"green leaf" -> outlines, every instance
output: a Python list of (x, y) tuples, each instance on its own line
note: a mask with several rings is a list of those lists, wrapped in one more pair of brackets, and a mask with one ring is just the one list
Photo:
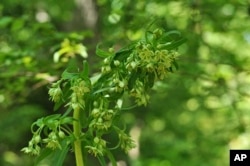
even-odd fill
[(55, 114), (48, 116), (43, 119), (45, 120), (43, 120), (45, 125), (49, 127), (51, 129), (55, 129), (58, 125), (59, 116), (60, 117), (62, 115), (58, 114)]
[(98, 155), (97, 157), (99, 161), (99, 162), (101, 165), (102, 166), (106, 166), (106, 164), (105, 160), (103, 156)]
[(133, 42), (133, 43), (129, 45), (115, 53), (114, 58), (112, 59), (122, 61), (126, 59), (124, 58), (126, 58), (131, 54), (135, 44), (135, 42)]
[(112, 153), (108, 150), (106, 150), (107, 157), (108, 157), (112, 164), (112, 166), (117, 166), (116, 161)]
[(66, 117), (69, 113), (73, 110), (72, 107), (68, 107), (68, 108), (64, 114), (63, 114), (62, 118)]
[(53, 109), (55, 111), (59, 109), (64, 103), (63, 101), (58, 101), (60, 102), (56, 102)]
[(64, 117), (60, 119), (60, 124), (72, 124), (73, 120), (74, 121), (73, 117)]
[(109, 91), (112, 87), (108, 87), (100, 89), (99, 89), (92, 94), (97, 94), (105, 91)]
[(138, 78), (138, 76), (136, 72), (133, 72), (130, 77), (128, 81), (128, 86), (129, 90), (133, 89), (133, 87), (137, 78)]
[(174, 66), (177, 71), (179, 67), (177, 62), (176, 61), (175, 59), (173, 62), (173, 66)]
[(175, 49), (187, 41), (186, 40), (185, 38), (181, 38), (177, 40), (170, 43), (166, 43), (165, 47), (163, 44), (161, 48), (162, 49), (172, 50)]
[(44, 121), (53, 120), (58, 120), (61, 115), (62, 114), (55, 114), (48, 116), (44, 118)]
[(44, 148), (41, 152), (39, 156), (35, 159), (35, 161), (34, 165), (36, 166), (40, 165), (38, 164), (40, 163), (44, 160), (49, 157), (49, 154), (50, 156), (53, 152), (53, 150), (48, 148)]
[(148, 73), (148, 78), (147, 76), (148, 80), (148, 84), (147, 84), (149, 88), (152, 88), (154, 84), (155, 78), (155, 74), (153, 73)]
[(79, 77), (79, 73), (77, 73), (78, 71), (78, 67), (76, 59), (70, 59), (70, 60), (66, 69), (62, 74), (62, 79), (67, 80), (67, 79), (69, 80)]
[(69, 145), (67, 144), (68, 140), (69, 139), (65, 139), (59, 143), (61, 143), (61, 145), (62, 149), (50, 150), (52, 149), (46, 148), (44, 149), (35, 161), (35, 164), (36, 166), (43, 165), (43, 161), (44, 162), (48, 165), (58, 166), (62, 166), (66, 156), (69, 150)]
[(113, 55), (111, 54), (113, 53), (111, 53), (107, 51), (105, 51), (99, 48), (100, 46), (100, 44), (98, 44), (96, 48), (96, 55), (100, 56), (98, 57), (106, 58)]
[(62, 79), (66, 80), (70, 80), (78, 77), (80, 75), (77, 73), (72, 73), (68, 72), (67, 68), (62, 74)]
[(169, 31), (164, 33), (163, 34), (158, 40), (159, 44), (160, 43), (172, 42), (172, 41), (177, 39), (181, 37), (181, 33), (180, 32), (176, 30), (171, 30), (173, 31)]
[(81, 73), (80, 72), (80, 77), (85, 78), (83, 79), (88, 79), (89, 71), (89, 66), (87, 61), (83, 61), (83, 69)]
[(4, 28), (10, 24), (13, 20), (13, 18), (11, 17), (5, 17), (7, 16), (3, 17), (0, 19), (0, 27), (3, 28)]
[(66, 156), (69, 150), (69, 145), (67, 144), (68, 140), (66, 139), (64, 139), (61, 143), (61, 145), (62, 149), (60, 149), (54, 150), (56, 151), (52, 154), (51, 158), (52, 156), (51, 161), (51, 165), (56, 166), (62, 166)]

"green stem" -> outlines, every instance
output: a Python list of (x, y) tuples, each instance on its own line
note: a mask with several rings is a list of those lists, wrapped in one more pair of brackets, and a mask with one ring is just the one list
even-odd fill
[(79, 117), (80, 113), (80, 109), (76, 109), (75, 111), (74, 109), (73, 118), (75, 119), (73, 123), (73, 125), (74, 135), (76, 139), (74, 143), (75, 155), (76, 162), (76, 166), (84, 166), (83, 157), (83, 155), (81, 146), (81, 142), (80, 138), (81, 132), (80, 119)]

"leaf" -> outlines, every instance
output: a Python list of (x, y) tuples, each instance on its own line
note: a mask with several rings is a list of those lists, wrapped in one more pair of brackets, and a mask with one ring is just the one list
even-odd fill
[(60, 114), (55, 114), (48, 116), (44, 118), (44, 121), (52, 120), (56, 120), (60, 118), (59, 117), (62, 115)]
[(61, 145), (62, 149), (57, 149), (52, 155), (51, 165), (56, 166), (62, 166), (65, 159), (67, 152), (68, 154), (69, 149), (69, 145), (67, 144), (68, 140), (66, 139), (64, 139), (61, 143)]
[(99, 89), (92, 94), (97, 94), (105, 91), (109, 91), (112, 87), (108, 87), (100, 89)]
[(40, 164), (38, 163), (40, 163), (45, 159), (49, 157), (49, 154), (50, 156), (53, 152), (53, 150), (48, 148), (44, 148), (41, 152), (39, 156), (35, 159), (35, 163), (33, 164), (36, 166)]
[(107, 156), (108, 157), (112, 164), (112, 166), (117, 166), (116, 160), (115, 159), (112, 153), (108, 150), (106, 150)]
[(59, 143), (61, 143), (61, 145), (62, 149), (50, 150), (52, 149), (46, 148), (45, 148), (35, 161), (35, 165), (37, 166), (39, 165), (43, 165), (44, 160), (45, 161), (47, 165), (60, 166), (62, 166), (65, 159), (66, 155), (69, 150), (69, 145), (67, 144), (68, 140), (69, 139), (65, 139)]
[(72, 124), (73, 120), (74, 121), (73, 117), (64, 117), (60, 119), (60, 124)]
[(63, 113), (62, 118), (66, 117), (69, 113), (73, 110), (72, 107), (68, 107), (68, 108), (64, 114)]
[(66, 80), (70, 80), (78, 77), (80, 75), (77, 73), (72, 73), (68, 72), (67, 68), (62, 74), (62, 79)]
[(176, 30), (171, 30), (173, 31), (169, 31), (164, 33), (163, 34), (158, 40), (159, 43), (163, 43), (170, 42), (177, 39), (181, 37), (181, 33), (180, 32)]
[(54, 114), (49, 116), (48, 116), (43, 119), (45, 120), (43, 120), (45, 125), (47, 126), (51, 129), (55, 129), (57, 127), (59, 118), (61, 115), (59, 114)]
[(111, 54), (113, 53), (111, 53), (107, 51), (105, 51), (99, 48), (100, 46), (100, 44), (98, 44), (96, 48), (96, 53), (99, 57), (106, 58), (113, 55)]
[(137, 42), (132, 42), (132, 43), (118, 51), (119, 52), (116, 52), (113, 59), (116, 60), (122, 61), (126, 58), (131, 54), (133, 49), (134, 49), (134, 47)]
[(99, 161), (99, 162), (101, 165), (102, 166), (106, 166), (106, 164), (105, 160), (103, 156), (98, 155), (97, 157)]
[(173, 62), (173, 65), (176, 69), (177, 71), (179, 67), (177, 62), (176, 61), (175, 59)]
[(64, 103), (62, 100), (60, 101), (55, 103), (53, 110), (54, 111), (58, 110)]
[(5, 17), (7, 16), (3, 17), (0, 19), (0, 27), (3, 28), (4, 28), (10, 24), (13, 20), (13, 18), (11, 17)]
[(135, 83), (135, 82), (138, 77), (136, 72), (133, 72), (130, 77), (128, 81), (128, 86), (129, 90), (133, 89), (133, 87)]
[(87, 61), (83, 61), (83, 69), (81, 73), (80, 72), (80, 77), (84, 78), (84, 79), (88, 78), (89, 72), (89, 66)]
[(148, 80), (148, 84), (147, 84), (149, 88), (152, 88), (154, 84), (155, 78), (155, 74), (153, 73), (148, 73), (148, 78), (147, 76)]
[(163, 49), (171, 50), (175, 49), (182, 44), (186, 42), (186, 39), (184, 38), (180, 38), (179, 40), (171, 42), (172, 43), (166, 43), (166, 44), (161, 46), (160, 48)]

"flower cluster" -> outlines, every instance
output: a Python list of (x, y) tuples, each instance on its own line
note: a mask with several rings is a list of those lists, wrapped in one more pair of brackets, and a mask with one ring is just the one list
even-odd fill
[(21, 152), (22, 151), (25, 153), (35, 155), (39, 155), (40, 153), (41, 148), (40, 148), (39, 144), (41, 140), (41, 139), (40, 135), (33, 135), (33, 138), (29, 141), (28, 146), (29, 147), (26, 147), (22, 148)]
[(58, 148), (60, 149), (62, 148), (60, 144), (61, 138), (62, 140), (65, 136), (64, 132), (60, 130), (58, 131), (52, 131), (49, 133), (47, 138), (42, 139), (39, 133), (34, 134), (32, 138), (29, 142), (28, 147), (24, 147), (21, 151), (24, 151), (22, 152), (34, 155), (39, 155), (40, 153), (41, 145), (44, 144), (46, 145), (46, 147), (54, 150)]
[(165, 49), (160, 49), (154, 48), (152, 44), (142, 43), (144, 42), (138, 42), (138, 43), (135, 47), (135, 48), (131, 54), (127, 59), (126, 63), (126, 67), (129, 71), (138, 70), (138, 68), (140, 68), (142, 73), (146, 73), (146, 72), (154, 74), (156, 78), (160, 79), (160, 80), (164, 79), (169, 72), (169, 68), (171, 67), (173, 62), (178, 56), (178, 52), (176, 51), (169, 51)]
[(136, 101), (137, 104), (140, 105), (145, 105), (147, 104), (150, 97), (149, 96), (143, 84), (144, 83), (138, 80), (137, 81), (136, 79), (135, 84), (131, 91), (130, 90), (130, 95), (133, 97), (135, 97)]
[[(53, 150), (58, 149), (62, 149), (61, 145), (61, 141), (68, 136), (64, 133), (69, 131), (61, 125), (66, 124), (71, 124), (73, 121), (73, 119), (69, 117), (62, 117), (58, 114), (55, 115), (52, 115), (45, 118), (38, 119), (37, 121), (33, 123), (32, 128), (33, 136), (31, 140), (29, 141), (28, 146), (23, 148), (21, 151), (22, 151), (29, 154), (35, 155), (39, 155), (41, 147), (44, 146)], [(43, 137), (42, 139), (42, 135), (44, 135)], [(37, 128), (36, 129), (36, 130), (33, 129)]]
[(102, 108), (94, 108), (91, 113), (92, 121), (90, 122), (89, 127), (94, 129), (97, 130), (108, 130), (112, 124), (112, 120), (114, 116), (114, 110), (110, 109)]
[(94, 155), (95, 156), (99, 155), (103, 156), (105, 151), (106, 145), (106, 141), (98, 137), (95, 137), (93, 141), (92, 145), (85, 146), (86, 150), (87, 148), (89, 153)]
[(61, 81), (57, 81), (56, 83), (52, 83), (52, 84), (51, 88), (50, 88), (48, 93), (50, 97), (50, 98), (53, 102), (57, 102), (60, 101), (63, 95), (62, 90), (60, 86)]
[[(139, 41), (135, 47), (135, 48), (127, 58), (125, 61), (125, 66), (128, 71), (127, 75), (132, 85), (131, 86), (129, 94), (135, 98), (138, 105), (145, 105), (148, 103), (149, 97), (148, 93), (148, 89), (152, 87), (157, 78), (162, 81), (167, 75), (170, 71), (172, 64), (178, 56), (178, 53), (175, 51), (169, 51), (165, 49), (160, 49), (154, 48), (152, 44), (144, 43)], [(136, 77), (134, 73), (138, 74), (136, 75)]]
[(120, 145), (121, 147), (126, 153), (130, 150), (134, 148), (135, 148), (136, 145), (135, 144), (134, 140), (130, 139), (132, 138), (128, 136), (124, 131), (120, 130), (119, 133)]
[(74, 79), (73, 84), (70, 89), (72, 90), (72, 93), (70, 97), (71, 100), (70, 101), (68, 104), (69, 105), (74, 109), (72, 110), (79, 110), (84, 108), (85, 106), (85, 104), (84, 95), (90, 91), (90, 88), (86, 81), (80, 78), (79, 78), (75, 80)]

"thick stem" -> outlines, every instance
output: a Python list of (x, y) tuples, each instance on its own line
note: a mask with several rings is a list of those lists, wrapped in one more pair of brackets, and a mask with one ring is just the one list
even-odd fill
[(73, 114), (73, 118), (75, 119), (73, 123), (73, 127), (75, 139), (76, 139), (74, 143), (75, 156), (76, 162), (76, 166), (84, 166), (83, 157), (82, 149), (81, 146), (81, 142), (80, 138), (81, 132), (80, 119), (79, 117), (80, 113), (80, 109), (75, 109)]

